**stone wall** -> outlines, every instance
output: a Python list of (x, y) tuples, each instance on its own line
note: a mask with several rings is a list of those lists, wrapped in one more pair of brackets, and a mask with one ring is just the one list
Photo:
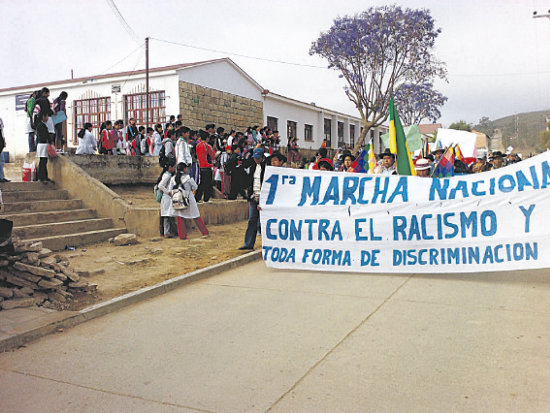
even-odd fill
[(203, 129), (206, 124), (213, 123), (218, 127), (224, 127), (227, 131), (231, 129), (244, 132), (248, 126), (252, 126), (257, 125), (262, 126), (263, 122), (263, 102), (250, 99), (186, 82), (180, 81), (179, 91), (180, 95), (180, 112), (183, 117), (183, 124), (193, 129)]
[(133, 156), (88, 155), (66, 155), (66, 157), (77, 165), (94, 178), (105, 184), (155, 183), (161, 171), (157, 157)]

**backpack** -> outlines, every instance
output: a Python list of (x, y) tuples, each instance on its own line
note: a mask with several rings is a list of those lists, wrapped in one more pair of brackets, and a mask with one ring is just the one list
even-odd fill
[(190, 182), (190, 176), (185, 176), (177, 188), (173, 190), (172, 199), (172, 205), (175, 210), (186, 210), (189, 206), (189, 193), (184, 187), (185, 183)]
[(160, 203), (162, 199), (163, 196), (163, 192), (159, 189), (158, 184), (154, 186), (154, 194), (156, 201)]
[(167, 160), (165, 146), (166, 145), (162, 144), (159, 154), (159, 165), (162, 167), (164, 167), (166, 163)]
[(141, 155), (145, 155), (145, 154), (149, 153), (149, 150), (146, 137), (142, 137), (140, 144)]
[(104, 148), (103, 143), (103, 139), (101, 135), (102, 135), (103, 131), (107, 130), (108, 129), (103, 129), (100, 133), (100, 134), (98, 142), (98, 150), (99, 154), (107, 154), (107, 150)]

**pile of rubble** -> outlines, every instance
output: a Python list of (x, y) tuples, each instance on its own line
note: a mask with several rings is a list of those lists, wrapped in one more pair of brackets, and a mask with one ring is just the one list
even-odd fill
[(41, 242), (15, 242), (14, 244), (14, 251), (13, 255), (0, 254), (0, 309), (5, 310), (36, 305), (57, 309), (64, 309), (68, 307), (76, 294), (95, 294), (97, 290), (97, 285), (89, 283), (80, 277), (86, 275), (73, 270), (65, 258), (43, 247)]

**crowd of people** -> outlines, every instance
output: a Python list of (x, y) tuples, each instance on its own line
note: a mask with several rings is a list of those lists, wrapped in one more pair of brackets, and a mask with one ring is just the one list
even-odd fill
[[(266, 165), (281, 167), (287, 163), (292, 167), (326, 171), (353, 172), (366, 172), (370, 174), (391, 175), (397, 174), (395, 155), (388, 150), (372, 156), (366, 169), (358, 170), (356, 159), (347, 145), (339, 150), (329, 159), (325, 141), (313, 158), (307, 159), (301, 155), (296, 137), (288, 138), (286, 145), (286, 156), (281, 153), (281, 139), (279, 132), (268, 127), (250, 126), (243, 132), (233, 130), (227, 131), (222, 127), (216, 128), (215, 124), (206, 124), (204, 129), (192, 130), (183, 124), (182, 115), (170, 116), (168, 122), (151, 127), (137, 126), (135, 118), (130, 118), (125, 126), (124, 120), (102, 122), (97, 138), (93, 134), (93, 124), (85, 123), (77, 135), (79, 143), (75, 153), (84, 155), (101, 154), (115, 156), (157, 156), (162, 170), (155, 187), (155, 194), (161, 205), (160, 234), (168, 238), (177, 236), (184, 240), (187, 236), (185, 219), (192, 219), (204, 237), (210, 233), (201, 219), (197, 203), (210, 203), (215, 186), (225, 200), (241, 198), (249, 200), (249, 220), (244, 243), (241, 249), (253, 249), (256, 235), (259, 230), (259, 196)], [(49, 89), (44, 88), (33, 93), (26, 104), (29, 151), (35, 152), (40, 160), (37, 174), (40, 181), (48, 182), (47, 166), (48, 150), (64, 144), (61, 123), (54, 123), (52, 118), (65, 111), (66, 92), (62, 92), (51, 104), (49, 100)], [(475, 163), (468, 165), (460, 159), (454, 159), (453, 169), (455, 174), (477, 173), (499, 168), (521, 160), (518, 155), (493, 152), (490, 157), (480, 156)], [(415, 159), (416, 175), (422, 177), (438, 177), (434, 173), (449, 148), (438, 148)]]

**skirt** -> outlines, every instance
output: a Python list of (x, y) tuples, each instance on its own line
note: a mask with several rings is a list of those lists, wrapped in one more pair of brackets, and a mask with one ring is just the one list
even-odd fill
[(36, 153), (36, 157), (39, 158), (48, 158), (48, 144), (46, 143), (38, 143)]

